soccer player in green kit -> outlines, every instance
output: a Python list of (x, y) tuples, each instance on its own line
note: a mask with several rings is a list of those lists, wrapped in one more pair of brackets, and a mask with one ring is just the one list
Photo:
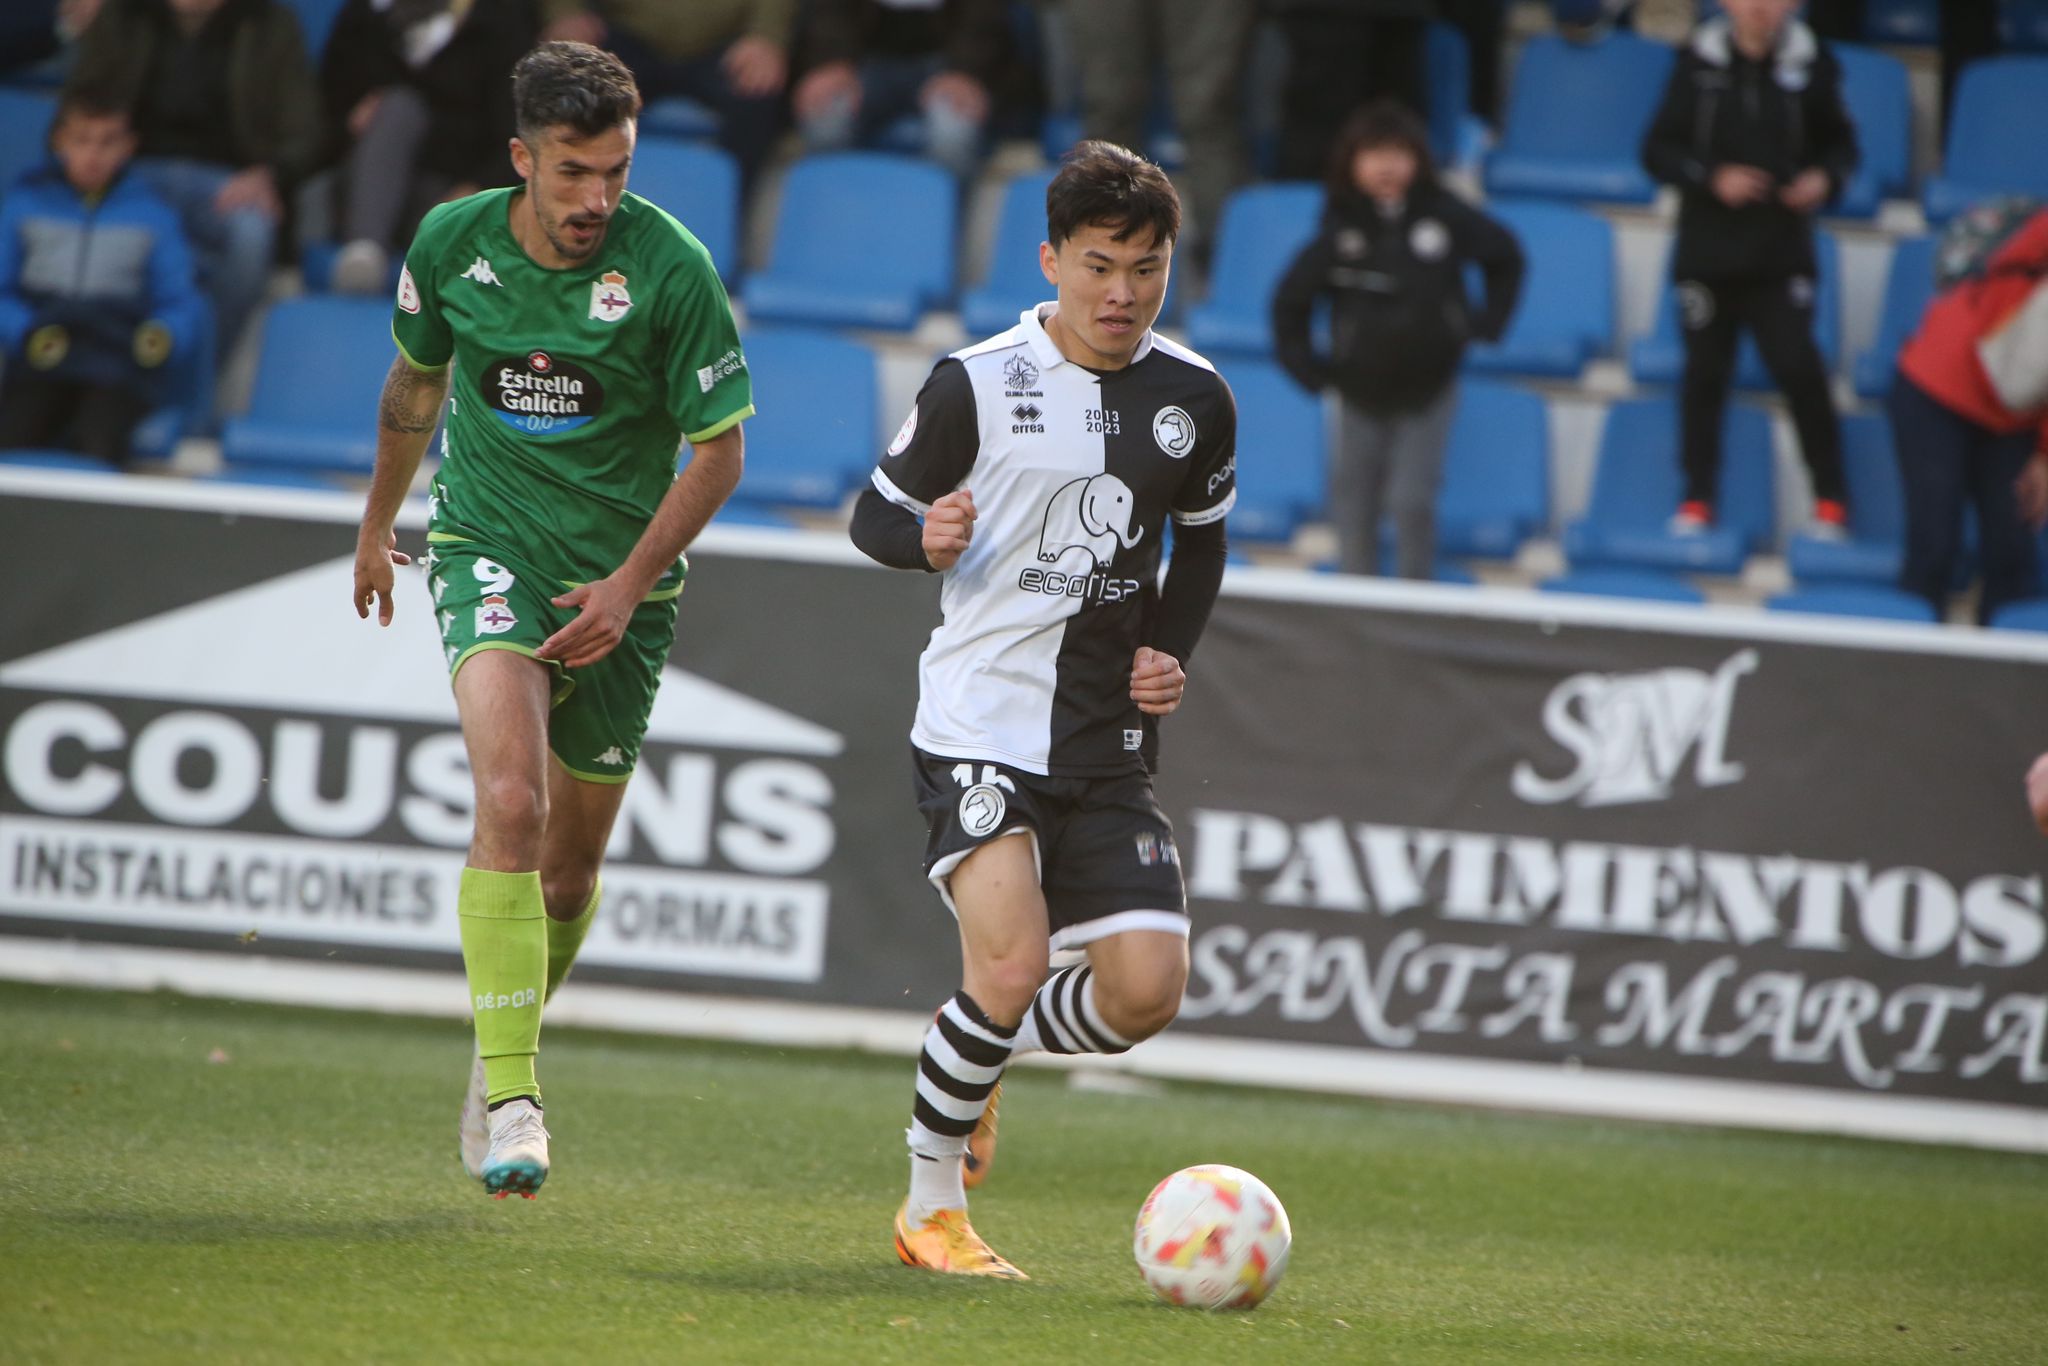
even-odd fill
[[(706, 251), (671, 215), (625, 191), (641, 100), (630, 72), (612, 55), (587, 45), (555, 41), (530, 52), (513, 70), (517, 131), (509, 151), (525, 185), (450, 201), (428, 214), (407, 256), (392, 323), (399, 351), (381, 393), (377, 461), (356, 551), (353, 601), (359, 616), (391, 621), (396, 517), (447, 398), (444, 459), (433, 482), (425, 563), (477, 794), (474, 832), (456, 906), (476, 1027), (477, 1057), (462, 1123), (462, 1162), (493, 1196), (534, 1193), (550, 1166), (535, 1069), (542, 1004), (566, 974), (597, 909), (600, 865), (674, 636), (687, 547), (738, 483), (744, 451), (740, 424), (755, 408), (728, 300)], [(678, 474), (678, 448), (686, 440), (691, 457)]]

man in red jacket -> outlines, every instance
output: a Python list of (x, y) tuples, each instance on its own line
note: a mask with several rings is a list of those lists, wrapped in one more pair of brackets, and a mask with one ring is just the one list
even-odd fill
[(1936, 297), (1901, 352), (1889, 405), (1906, 509), (1906, 543), (1901, 587), (1927, 599), (1943, 614), (1961, 539), (1965, 498), (1977, 508), (1985, 583), (1977, 618), (1985, 624), (2007, 603), (2041, 595), (2034, 533), (2048, 516), (2048, 407), (2017, 413), (2006, 407), (1994, 389), (1977, 351), (1980, 341), (2003, 325), (2048, 275), (2048, 210), (2041, 210), (2005, 238), (1981, 267)]

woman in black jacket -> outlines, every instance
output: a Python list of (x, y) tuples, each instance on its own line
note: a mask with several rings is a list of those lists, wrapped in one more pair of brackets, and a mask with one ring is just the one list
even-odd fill
[[(1278, 360), (1311, 393), (1334, 387), (1342, 399), (1342, 423), (1329, 477), (1328, 512), (1338, 532), (1342, 572), (1373, 574), (1379, 571), (1379, 531), (1383, 505), (1390, 503), (1397, 530), (1398, 569), (1403, 578), (1431, 578), (1435, 556), (1435, 502), (1456, 394), (1455, 378), (1468, 340), (1496, 340), (1506, 327), (1520, 290), (1524, 261), (1519, 244), (1506, 228), (1440, 185), (1423, 126), (1412, 111), (1383, 100), (1355, 114), (1341, 135), (1330, 163), (1323, 220), (1316, 237), (1297, 257), (1277, 288), (1271, 311)], [(1319, 355), (1311, 342), (1311, 314), (1319, 297), (1331, 300), (1330, 355)], [(1479, 267), (1486, 296), (1476, 315), (1466, 294), (1466, 266)]]

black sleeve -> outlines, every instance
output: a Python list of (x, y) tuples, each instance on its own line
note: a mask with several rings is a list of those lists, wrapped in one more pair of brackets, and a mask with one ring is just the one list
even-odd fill
[(1694, 62), (1689, 53), (1681, 53), (1674, 63), (1661, 102), (1643, 138), (1640, 153), (1642, 165), (1655, 180), (1684, 188), (1705, 189), (1710, 181), (1713, 168), (1705, 163), (1693, 143), (1694, 92), (1693, 85)]
[(1236, 501), (1236, 461), (1237, 415), (1233, 393), (1220, 375), (1212, 375), (1213, 385), (1205, 402), (1189, 404), (1199, 410), (1190, 416), (1195, 424), (1194, 443), (1187, 469), (1168, 509), (1177, 529), (1221, 521)]
[(1173, 545), (1152, 631), (1152, 647), (1175, 657), (1185, 667), (1194, 652), (1218, 596), (1227, 561), (1227, 537), (1224, 522), (1219, 520), (1197, 526), (1175, 525)]
[(1479, 265), (1485, 288), (1484, 304), (1472, 319), (1472, 334), (1481, 341), (1496, 341), (1504, 333), (1518, 301), (1524, 277), (1525, 257), (1518, 240), (1507, 227), (1483, 212), (1460, 202), (1456, 221), (1461, 256)]
[(1311, 392), (1319, 392), (1331, 382), (1330, 364), (1315, 353), (1311, 336), (1311, 317), (1316, 296), (1323, 291), (1332, 256), (1331, 235), (1325, 231), (1299, 253), (1280, 280), (1271, 303), (1271, 320), (1276, 358), (1296, 382)]
[(872, 487), (862, 492), (854, 507), (849, 532), (853, 544), (871, 558), (888, 567), (936, 572), (926, 557), (921, 543), (922, 529), (918, 515), (890, 500)]
[(1829, 176), (1832, 197), (1838, 195), (1859, 164), (1860, 154), (1853, 125), (1842, 98), (1840, 64), (1831, 52), (1823, 47), (1821, 59), (1814, 66), (1815, 77), (1806, 94), (1807, 120), (1807, 142), (1803, 159), (1805, 165), (1819, 168)]
[(978, 413), (972, 383), (963, 364), (950, 357), (940, 362), (927, 378), (910, 413), (873, 474), (873, 484), (884, 496), (921, 517), (938, 498), (961, 487), (972, 469), (979, 449)]

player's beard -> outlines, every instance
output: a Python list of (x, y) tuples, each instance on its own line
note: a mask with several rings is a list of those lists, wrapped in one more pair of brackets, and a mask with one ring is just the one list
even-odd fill
[[(551, 224), (543, 218), (542, 227), (555, 251), (566, 260), (579, 261), (594, 255), (602, 244), (608, 232), (609, 218), (595, 219), (577, 215)], [(568, 234), (571, 225), (582, 226), (593, 226), (596, 230), (586, 245), (579, 246)]]

